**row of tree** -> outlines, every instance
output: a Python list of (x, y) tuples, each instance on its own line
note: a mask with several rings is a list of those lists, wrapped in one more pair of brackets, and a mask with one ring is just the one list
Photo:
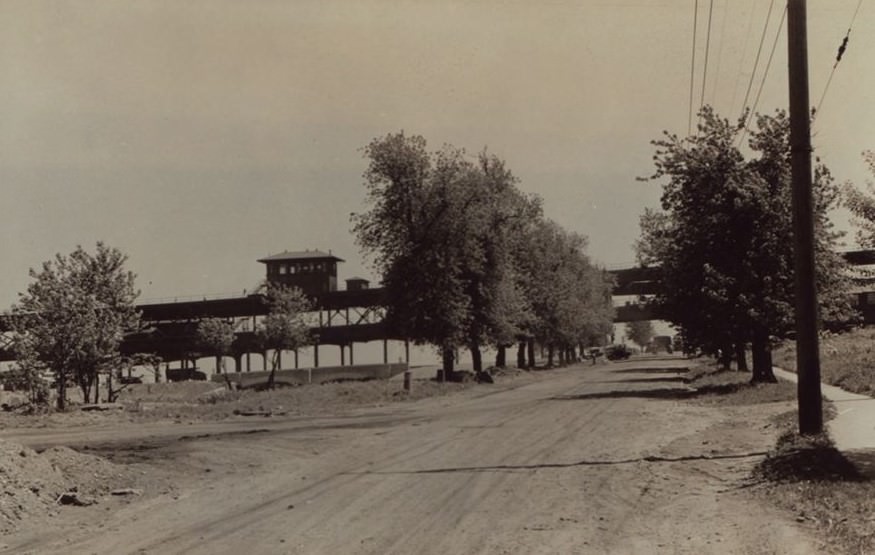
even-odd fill
[[(748, 144), (751, 155), (745, 156), (739, 147), (744, 118), (737, 125), (720, 117), (708, 106), (701, 111), (697, 135), (685, 138), (665, 133), (662, 139), (654, 141), (656, 171), (650, 179), (662, 181), (661, 210), (647, 210), (641, 218), (641, 237), (636, 246), (640, 263), (658, 267), (664, 290), (655, 300), (662, 315), (680, 329), (686, 349), (717, 355), (726, 366), (734, 357), (740, 369), (747, 369), (746, 352), (750, 345), (754, 381), (773, 381), (771, 354), (772, 340), (790, 335), (794, 319), (793, 247), (790, 170), (789, 123), (785, 112), (758, 116)], [(824, 324), (839, 325), (853, 320), (848, 272), (837, 248), (841, 234), (834, 230), (827, 214), (840, 203), (840, 190), (825, 165), (818, 159), (814, 172), (814, 215), (816, 234), (816, 266), (821, 318)]]
[[(134, 303), (139, 294), (135, 287), (135, 275), (124, 268), (127, 258), (121, 251), (99, 242), (93, 254), (80, 247), (67, 256), (59, 254), (52, 260), (45, 262), (40, 270), (30, 270), (32, 281), (12, 310), (10, 319), (14, 334), (13, 347), (16, 358), (15, 366), (3, 380), (31, 392), (31, 402), (43, 403), (48, 399), (45, 377), (50, 376), (57, 389), (57, 402), (60, 409), (65, 409), (68, 386), (78, 386), (85, 402), (99, 402), (101, 381), (109, 388), (106, 398), (112, 400), (117, 389), (113, 390), (114, 378), (118, 384), (125, 370), (140, 365), (158, 366), (160, 359), (148, 353), (123, 356), (119, 348), (126, 334), (144, 330)], [(255, 331), (256, 342), (264, 351), (273, 350), (275, 358), (269, 381), (271, 385), (279, 361), (277, 352), (310, 344), (309, 327), (304, 315), (311, 309), (311, 303), (300, 290), (274, 285), (266, 287), (267, 315), (261, 319)], [(234, 321), (207, 318), (198, 324), (195, 340), (198, 355), (221, 357), (230, 353), (236, 331)]]
[(369, 165), (364, 175), (370, 210), (352, 216), (354, 233), (365, 253), (371, 256), (387, 290), (387, 325), (418, 344), (433, 344), (442, 355), (444, 372), (453, 372), (455, 352), (461, 347), (470, 350), (474, 371), (482, 371), (482, 348), (491, 347), (498, 349), (497, 364), (503, 366), (506, 348), (518, 344), (517, 363), (522, 367), (534, 364), (534, 342), (547, 347), (550, 364), (571, 356), (574, 350), (612, 331), (611, 280), (587, 258), (585, 238), (567, 231), (543, 216), (540, 199), (519, 191), (516, 178), (501, 159), (484, 151), (475, 156), (449, 145), (431, 153), (423, 136), (408, 136), (401, 132), (373, 140), (363, 151)]

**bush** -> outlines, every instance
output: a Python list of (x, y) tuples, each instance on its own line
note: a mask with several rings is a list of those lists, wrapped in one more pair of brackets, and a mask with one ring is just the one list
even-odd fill
[(41, 405), (48, 404), (49, 400), (49, 382), (38, 372), (20, 365), (15, 364), (11, 370), (0, 374), (0, 384), (5, 389), (11, 391), (19, 391), (27, 393), (29, 400), (32, 404)]

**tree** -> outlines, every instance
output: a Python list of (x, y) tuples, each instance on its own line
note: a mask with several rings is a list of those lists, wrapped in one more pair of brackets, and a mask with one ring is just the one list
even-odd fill
[[(443, 355), (444, 376), (453, 370), (454, 351), (463, 346), (471, 352), (474, 371), (482, 371), (481, 347), (487, 345), (499, 348), (499, 364), (503, 359), (503, 348), (519, 340), (530, 341), (538, 330), (546, 329), (542, 316), (536, 315), (535, 302), (546, 302), (539, 283), (555, 278), (560, 274), (543, 277), (535, 260), (543, 260), (537, 244), (544, 227), (539, 199), (519, 192), (516, 179), (504, 161), (484, 151), (475, 157), (450, 145), (429, 154), (422, 136), (407, 137), (403, 132), (376, 139), (363, 149), (370, 165), (364, 175), (370, 207), (367, 212), (352, 217), (356, 239), (366, 253), (372, 256), (386, 289), (387, 323), (394, 331), (420, 344), (434, 344)], [(603, 284), (601, 272), (596, 272), (583, 254), (584, 238), (567, 236), (567, 244), (551, 243), (562, 268), (561, 293), (556, 295), (553, 317), (562, 320), (562, 347), (573, 346), (594, 312), (593, 297), (599, 306), (606, 304), (604, 289), (592, 285)], [(559, 336), (552, 343), (558, 348)]]
[(25, 351), (32, 349), (33, 345), (29, 342), (22, 341), (15, 344), (17, 360), (11, 369), (1, 375), (3, 385), (14, 390), (22, 390), (27, 392), (30, 403), (34, 405), (47, 405), (49, 401), (49, 392), (48, 383), (42, 375), (44, 367), (39, 362), (35, 353)]
[[(854, 218), (854, 222), (858, 227), (856, 235), (861, 246), (868, 248), (875, 248), (875, 185), (871, 181), (867, 181), (863, 190), (857, 188), (850, 184), (844, 185), (845, 205), (851, 212)], [(867, 151), (862, 154), (871, 174), (875, 176), (875, 152)]]
[(542, 220), (530, 230), (527, 241), (519, 250), (519, 264), (525, 277), (524, 290), (532, 309), (532, 316), (527, 323), (529, 366), (534, 364), (533, 342), (537, 341), (548, 348), (548, 365), (553, 365), (555, 353), (559, 353), (561, 362), (569, 351), (582, 343), (593, 344), (593, 338), (608, 333), (611, 328), (614, 313), (611, 298), (612, 283), (606, 274), (592, 265), (585, 254), (586, 242), (584, 237), (564, 230), (553, 221)]
[(642, 349), (649, 344), (654, 335), (654, 329), (651, 321), (647, 320), (643, 320), (641, 321), (634, 321), (626, 323), (626, 334), (628, 338)]
[(134, 274), (124, 269), (127, 257), (118, 250), (98, 241), (95, 254), (88, 253), (80, 246), (68, 256), (56, 255), (54, 260), (45, 262), (40, 271), (29, 270), (33, 281), (13, 308), (16, 352), (19, 362), (33, 369), (47, 369), (53, 374), (58, 390), (58, 408), (64, 411), (66, 404), (66, 388), (69, 382), (80, 386), (84, 400), (88, 403), (94, 390), (94, 402), (98, 397), (98, 376), (111, 370), (120, 360), (119, 347), (125, 332), (137, 330), (140, 316), (133, 305), (139, 292), (134, 289)]
[(274, 387), (275, 375), (280, 363), (280, 354), (282, 350), (293, 350), (310, 343), (310, 326), (306, 318), (306, 313), (312, 309), (314, 303), (298, 288), (275, 284), (269, 284), (266, 289), (266, 300), (269, 311), (258, 324), (256, 331), (256, 336), (259, 342), (265, 350), (273, 349), (273, 359), (267, 385), (270, 390)]
[[(697, 136), (684, 139), (666, 133), (663, 139), (654, 142), (656, 171), (652, 179), (667, 179), (663, 186), (662, 212), (646, 211), (641, 221), (642, 236), (637, 246), (641, 263), (659, 265), (664, 291), (656, 298), (663, 314), (680, 328), (687, 347), (718, 355), (725, 366), (733, 354), (742, 361), (746, 344), (750, 343), (753, 357), (753, 382), (775, 381), (771, 361), (771, 337), (784, 337), (792, 330), (794, 305), (791, 198), (789, 159), (789, 124), (783, 111), (771, 116), (759, 115), (748, 145), (755, 156), (747, 161), (734, 143), (740, 128), (717, 116), (710, 107), (703, 108)], [(818, 163), (814, 179), (817, 275), (822, 315), (840, 319), (851, 316), (843, 264), (834, 251), (840, 234), (833, 232), (826, 213), (836, 204), (838, 192), (827, 169)]]
[(372, 141), (364, 150), (370, 164), (364, 176), (371, 206), (367, 212), (353, 215), (354, 232), (363, 250), (372, 256), (387, 291), (387, 325), (418, 344), (433, 344), (442, 353), (445, 375), (453, 370), (453, 354), (461, 345), (470, 349), (475, 371), (481, 370), (480, 345), (506, 342), (514, 334), (513, 321), (522, 318), (521, 296), (515, 284), (508, 242), (520, 210), (525, 210), (525, 202), (515, 187), (515, 179), (500, 160), (483, 152), (474, 164), (463, 150), (448, 146), (429, 154), (423, 137), (407, 137), (402, 132)]
[[(226, 374), (224, 355), (230, 353), (232, 348), (233, 343), (236, 337), (233, 323), (229, 321), (217, 318), (211, 318), (199, 321), (198, 324), (196, 334), (198, 344), (205, 353), (216, 357), (216, 371), (224, 375)], [(225, 379), (230, 388), (230, 381), (226, 375)]]

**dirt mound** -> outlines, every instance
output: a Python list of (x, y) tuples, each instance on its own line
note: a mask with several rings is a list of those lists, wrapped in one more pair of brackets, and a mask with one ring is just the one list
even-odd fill
[(82, 454), (65, 447), (56, 447), (41, 453), (15, 443), (0, 440), (0, 484), (2, 488), (0, 499), (0, 534), (16, 527), (17, 523), (23, 519), (49, 515), (61, 509), (63, 493), (73, 494), (64, 499), (73, 499), (86, 504), (97, 501), (99, 496), (104, 495), (114, 488), (131, 485), (126, 469), (96, 456)]

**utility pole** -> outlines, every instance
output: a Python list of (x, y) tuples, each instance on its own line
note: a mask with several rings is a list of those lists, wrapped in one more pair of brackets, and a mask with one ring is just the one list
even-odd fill
[(818, 314), (814, 254), (814, 225), (812, 191), (812, 178), (807, 46), (807, 15), (806, 0), (787, 0), (790, 133), (793, 222), (794, 226), (796, 313), (797, 383), (799, 430), (804, 436), (822, 433), (823, 427), (818, 336)]

